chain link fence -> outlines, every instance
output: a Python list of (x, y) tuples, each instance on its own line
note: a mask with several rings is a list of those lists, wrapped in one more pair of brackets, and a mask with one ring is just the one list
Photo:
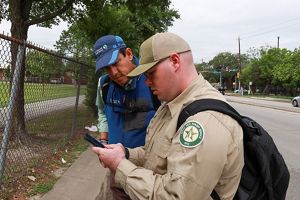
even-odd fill
[(1, 146), (0, 153), (0, 184), (6, 181), (12, 181), (25, 173), (27, 169), (38, 164), (40, 159), (44, 158), (64, 146), (76, 131), (77, 115), (77, 111), (83, 103), (84, 97), (84, 88), (86, 83), (85, 74), (89, 65), (60, 55), (25, 42), (0, 34), (0, 142)]

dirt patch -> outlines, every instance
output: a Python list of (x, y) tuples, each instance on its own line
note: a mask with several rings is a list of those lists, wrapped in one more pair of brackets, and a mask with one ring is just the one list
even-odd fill
[[(57, 180), (61, 175), (78, 157), (87, 147), (87, 143), (83, 139), (83, 134), (76, 134), (77, 136), (69, 142), (64, 148), (57, 151), (56, 153), (44, 158), (39, 161), (40, 162), (38, 167), (28, 167), (25, 174), (23, 175), (17, 180), (9, 182), (9, 181), (4, 182), (1, 187), (0, 198), (2, 200), (22, 200), (28, 199), (33, 196), (35, 196), (30, 199), (38, 199), (40, 195), (36, 196), (35, 195), (44, 193), (49, 191)], [(67, 163), (62, 163), (62, 158), (68, 161)], [(32, 177), (36, 178), (33, 182)], [(32, 176), (29, 179), (28, 176)]]

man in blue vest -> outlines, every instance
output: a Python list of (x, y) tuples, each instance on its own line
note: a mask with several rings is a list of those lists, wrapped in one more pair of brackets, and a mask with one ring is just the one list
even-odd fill
[[(145, 145), (145, 139), (146, 129), (155, 112), (155, 105), (152, 94), (149, 87), (145, 83), (145, 76), (143, 75), (130, 79), (126, 76), (138, 65), (138, 60), (133, 54), (132, 50), (128, 48), (121, 37), (113, 35), (107, 35), (98, 39), (95, 44), (93, 49), (96, 60), (96, 72), (103, 69), (107, 74), (100, 77), (98, 83), (96, 104), (98, 108), (98, 130), (100, 134), (100, 140), (105, 143), (113, 144), (120, 143), (127, 147), (132, 148)], [(111, 180), (111, 188), (114, 194), (116, 193), (113, 180)], [(114, 195), (115, 199), (118, 199), (117, 195)], [(110, 177), (114, 179), (114, 175)], [(126, 199), (123, 195), (122, 199)]]

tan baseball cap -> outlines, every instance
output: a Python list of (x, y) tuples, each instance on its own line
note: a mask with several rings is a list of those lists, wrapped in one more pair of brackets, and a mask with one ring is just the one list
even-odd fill
[(140, 47), (140, 63), (138, 67), (137, 67), (126, 76), (133, 77), (137, 76), (145, 72), (151, 68), (163, 59), (168, 57), (173, 53), (182, 53), (191, 50), (189, 45), (188, 44), (184, 39), (173, 33), (167, 32), (163, 32), (165, 33), (158, 33), (152, 36), (142, 43)]

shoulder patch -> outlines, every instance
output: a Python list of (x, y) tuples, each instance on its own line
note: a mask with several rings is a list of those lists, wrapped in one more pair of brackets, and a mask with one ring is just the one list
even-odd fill
[(180, 131), (180, 142), (182, 146), (189, 148), (193, 148), (197, 146), (202, 143), (203, 139), (204, 139), (205, 133), (204, 129), (200, 123), (192, 120), (184, 123)]

